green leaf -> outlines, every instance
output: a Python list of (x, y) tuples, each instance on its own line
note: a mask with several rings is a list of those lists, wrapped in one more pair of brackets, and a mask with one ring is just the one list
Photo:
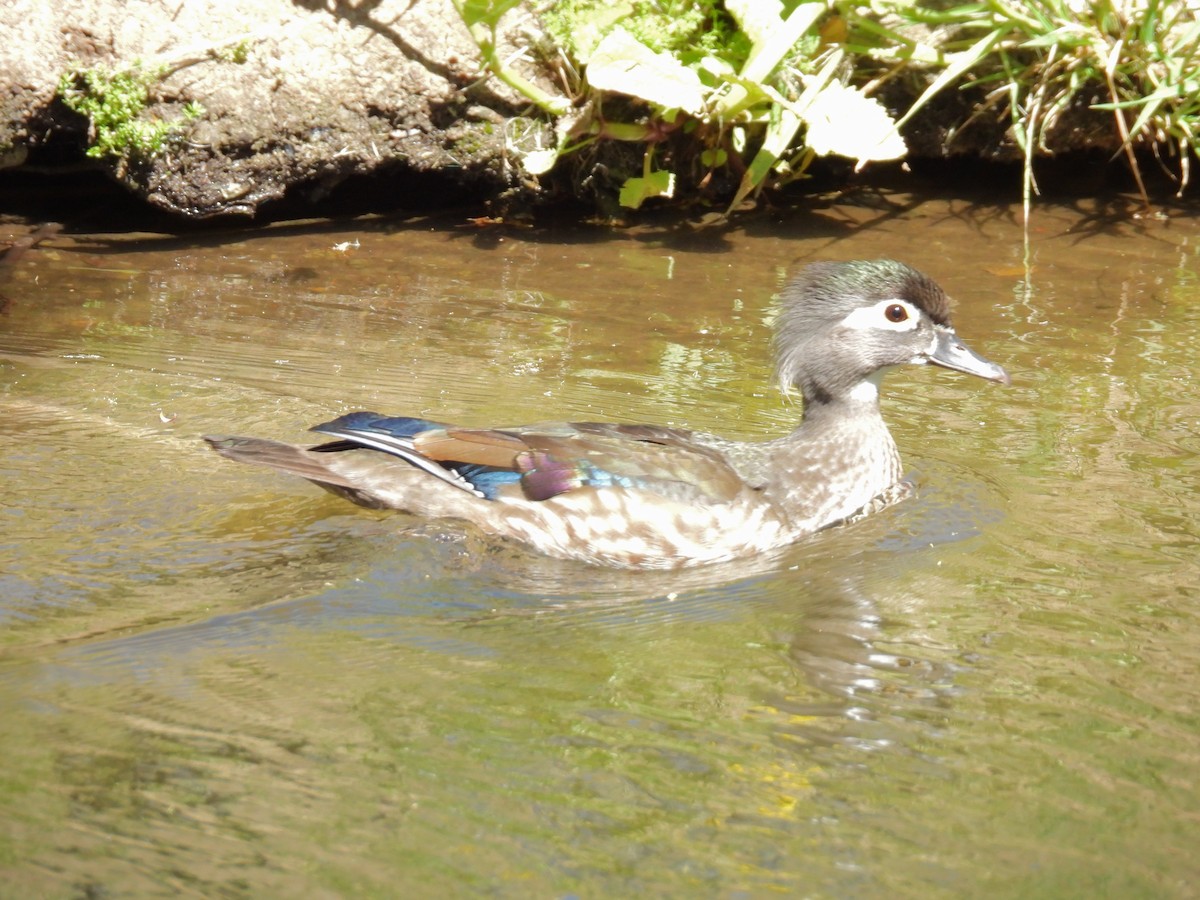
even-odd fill
[(465, 24), (470, 27), (481, 22), (494, 30), (505, 13), (519, 5), (520, 0), (460, 0), (456, 5)]
[(807, 127), (805, 142), (818, 155), (838, 155), (861, 161), (890, 160), (901, 158), (906, 154), (907, 149), (890, 116), (879, 102), (863, 95), (860, 91), (831, 80), (805, 108), (804, 117)]
[(552, 133), (543, 123), (528, 118), (514, 117), (506, 123), (504, 132), (506, 149), (520, 158), (522, 168), (530, 175), (541, 175), (551, 170), (561, 154), (573, 121), (561, 120)]
[(548, 13), (560, 15), (563, 25), (570, 24), (564, 34), (551, 31), (556, 40), (564, 42), (567, 49), (579, 63), (586, 65), (606, 34), (622, 21), (633, 14), (633, 3), (628, 0), (613, 0), (602, 5), (589, 3), (583, 4), (564, 2), (543, 7)]
[(783, 15), (782, 3), (777, 0), (725, 0), (726, 11), (734, 18), (740, 29), (750, 40), (752, 46), (761, 46), (767, 42), (772, 34), (778, 31), (782, 23)]
[(619, 198), (620, 205), (636, 210), (647, 199), (660, 196), (669, 198), (673, 196), (675, 181), (675, 177), (673, 173), (664, 170), (649, 173), (642, 177), (632, 177), (626, 180), (620, 191)]
[(544, 174), (552, 169), (559, 155), (557, 149), (552, 148), (525, 152), (521, 157), (522, 166), (527, 173), (533, 175), (539, 175)]
[(1058, 46), (1063, 49), (1074, 49), (1080, 47), (1086, 48), (1090, 46), (1091, 34), (1081, 25), (1072, 24), (1063, 26), (1043, 34), (1036, 34), (1020, 44), (1023, 49), (1040, 49)]
[(587, 78), (592, 87), (630, 95), (667, 108), (676, 107), (692, 114), (699, 114), (703, 111), (706, 91), (696, 72), (667, 53), (658, 53), (639, 41), (622, 28), (618, 27), (608, 34), (595, 49), (587, 66)]
[(730, 119), (751, 110), (750, 119), (763, 106), (775, 100), (771, 95), (772, 90), (768, 85), (747, 79), (739, 75), (727, 74), (721, 79), (729, 85), (726, 90), (720, 94), (714, 104), (715, 112), (718, 117)]

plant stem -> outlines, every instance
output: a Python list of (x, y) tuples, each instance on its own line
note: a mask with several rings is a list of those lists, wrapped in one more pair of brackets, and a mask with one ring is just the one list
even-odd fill
[(520, 93), (545, 112), (555, 116), (564, 115), (570, 108), (570, 104), (566, 99), (553, 96), (505, 65), (496, 50), (494, 36), (481, 26), (477, 25), (470, 28), (472, 36), (480, 50), (482, 58), (487, 68), (501, 81)]

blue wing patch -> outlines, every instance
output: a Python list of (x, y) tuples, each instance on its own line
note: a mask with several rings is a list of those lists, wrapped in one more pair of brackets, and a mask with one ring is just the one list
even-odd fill
[(413, 438), (424, 432), (446, 428), (440, 423), (418, 418), (402, 417), (387, 417), (370, 411), (359, 411), (344, 415), (330, 422), (315, 426), (311, 430), (316, 431), (344, 429), (350, 431), (363, 431), (384, 434), (399, 438)]
[(497, 500), (501, 487), (519, 482), (522, 477), (520, 473), (511, 470), (472, 464), (465, 464), (443, 463), (444, 466), (456, 472), (488, 500)]

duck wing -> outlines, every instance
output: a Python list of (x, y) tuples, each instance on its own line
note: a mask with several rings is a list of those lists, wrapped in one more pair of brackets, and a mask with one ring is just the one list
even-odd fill
[(575, 490), (621, 488), (652, 492), (678, 501), (728, 502), (746, 488), (744, 481), (719, 451), (696, 440), (691, 431), (657, 426), (592, 423), (553, 423), (501, 429), (469, 429), (417, 418), (384, 416), (370, 412), (354, 412), (311, 429), (338, 439), (312, 448), (311, 452), (326, 453), (371, 449), (396, 456), (436, 478), (489, 500), (512, 496), (540, 502)]

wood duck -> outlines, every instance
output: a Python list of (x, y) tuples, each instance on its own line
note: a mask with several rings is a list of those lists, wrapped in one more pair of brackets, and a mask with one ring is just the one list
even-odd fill
[(949, 321), (949, 299), (932, 278), (893, 260), (812, 263), (783, 289), (775, 344), (778, 376), (784, 392), (797, 388), (803, 396), (803, 417), (792, 434), (761, 442), (740, 442), (705, 433), (652, 425), (557, 423), (498, 429), (465, 428), (419, 419), (356, 411), (310, 429), (334, 439), (308, 448), (257, 438), (208, 436), (204, 439), (224, 457), (293, 473), (367, 508), (404, 510), (425, 517), (465, 519), (489, 533), (517, 539), (546, 554), (619, 567), (666, 568), (721, 561), (767, 553), (829, 526), (870, 513), (909, 494), (898, 451), (879, 410), (878, 387), (887, 369), (903, 363), (932, 364), (1008, 385), (1007, 372), (962, 344)]

